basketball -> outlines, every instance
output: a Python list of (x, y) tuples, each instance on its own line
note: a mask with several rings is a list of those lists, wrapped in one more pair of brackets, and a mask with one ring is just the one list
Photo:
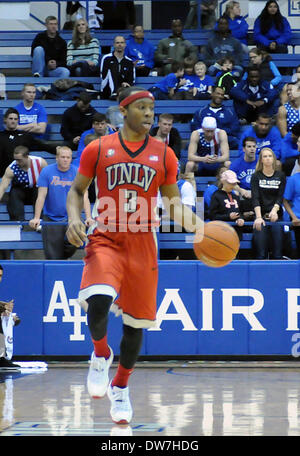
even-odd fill
[(234, 260), (239, 250), (240, 243), (238, 235), (232, 226), (222, 221), (212, 221), (204, 224), (203, 238), (199, 243), (199, 239), (196, 234), (194, 241), (194, 250), (196, 257), (206, 265), (212, 267), (222, 267), (228, 264), (233, 260)]

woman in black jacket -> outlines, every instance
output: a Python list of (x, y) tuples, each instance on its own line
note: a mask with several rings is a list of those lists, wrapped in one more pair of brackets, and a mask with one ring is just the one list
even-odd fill
[[(285, 189), (286, 179), (285, 175), (282, 171), (276, 170), (276, 157), (271, 148), (266, 147), (261, 150), (256, 168), (256, 172), (252, 175), (251, 182), (252, 201), (255, 213), (255, 219), (253, 225), (253, 239), (256, 259), (265, 259), (268, 257), (269, 245), (269, 237), (271, 240), (271, 250), (273, 259), (282, 259), (283, 230), (283, 226), (274, 222), (281, 221), (283, 212), (282, 206), (284, 189)], [(266, 225), (266, 221), (272, 222), (272, 225)]]

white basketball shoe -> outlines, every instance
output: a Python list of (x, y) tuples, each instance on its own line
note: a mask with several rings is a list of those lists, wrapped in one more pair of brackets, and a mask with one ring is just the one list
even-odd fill
[(112, 350), (109, 346), (110, 350), (110, 356), (107, 360), (103, 357), (96, 357), (94, 351), (91, 356), (89, 371), (87, 379), (87, 385), (88, 391), (91, 397), (96, 398), (102, 398), (106, 394), (109, 383), (109, 378), (108, 373), (114, 357), (114, 355)]
[(117, 424), (129, 424), (132, 418), (133, 412), (129, 396), (129, 387), (121, 388), (115, 386), (111, 386), (111, 383), (110, 383), (107, 390), (107, 395), (111, 402), (111, 407), (110, 412), (112, 420)]

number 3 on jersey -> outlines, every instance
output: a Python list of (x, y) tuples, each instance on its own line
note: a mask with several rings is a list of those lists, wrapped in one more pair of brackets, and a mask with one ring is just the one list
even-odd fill
[(124, 212), (131, 213), (135, 212), (137, 209), (137, 191), (133, 190), (124, 189), (124, 200), (126, 201), (124, 204)]

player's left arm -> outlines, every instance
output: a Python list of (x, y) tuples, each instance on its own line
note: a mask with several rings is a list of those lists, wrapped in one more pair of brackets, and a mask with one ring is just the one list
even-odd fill
[(92, 178), (87, 177), (78, 172), (73, 182), (67, 197), (68, 228), (66, 235), (70, 243), (78, 247), (82, 246), (87, 239), (85, 226), (81, 219), (81, 213), (83, 208), (84, 202), (84, 196), (89, 186), (92, 181)]
[(176, 183), (168, 185), (166, 184), (161, 186), (160, 189), (161, 195), (163, 199), (165, 208), (169, 214), (170, 218), (174, 220), (177, 223), (184, 227), (186, 231), (193, 232), (199, 232), (203, 231), (203, 221), (188, 207), (182, 204), (178, 187)]

